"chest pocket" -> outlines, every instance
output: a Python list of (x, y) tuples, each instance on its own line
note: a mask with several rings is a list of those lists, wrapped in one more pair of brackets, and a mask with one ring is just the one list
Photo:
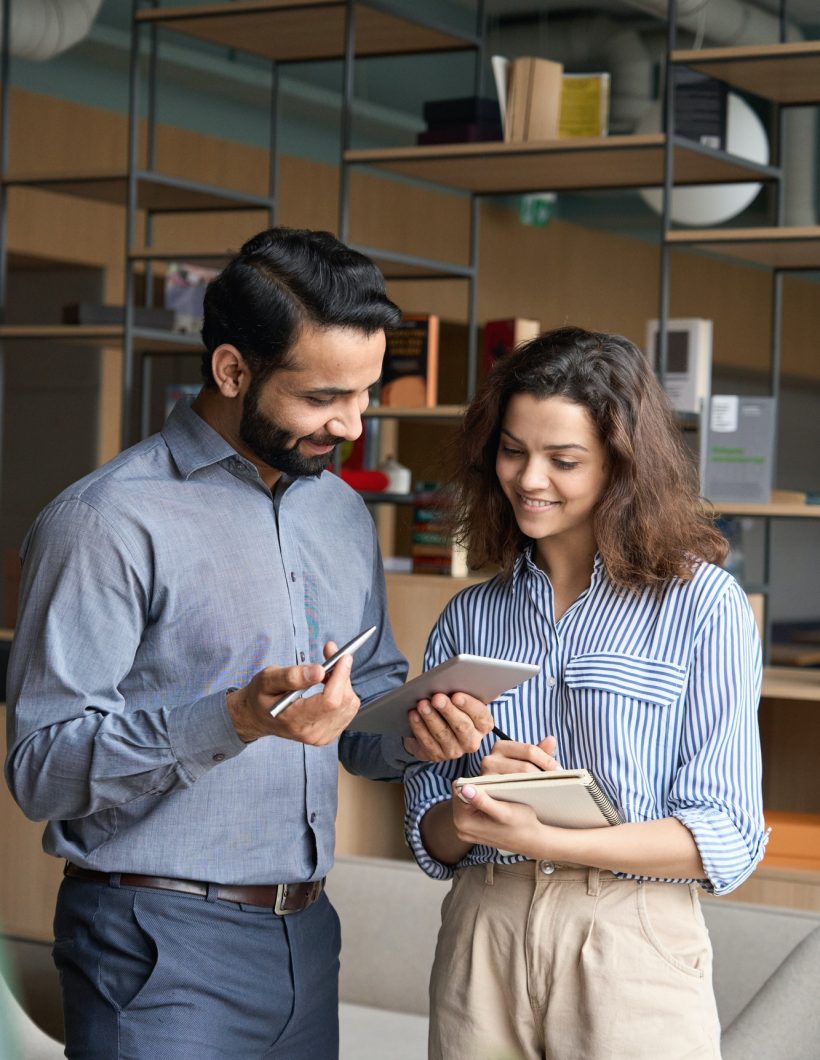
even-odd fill
[(603, 652), (575, 656), (569, 661), (564, 674), (565, 685), (571, 689), (597, 691), (664, 706), (669, 706), (678, 700), (682, 693), (687, 673), (686, 668), (674, 663), (646, 657)]

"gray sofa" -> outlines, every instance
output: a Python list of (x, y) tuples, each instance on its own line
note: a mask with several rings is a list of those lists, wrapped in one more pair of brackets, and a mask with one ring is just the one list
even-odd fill
[[(414, 864), (384, 859), (341, 857), (332, 872), (327, 887), (342, 920), (341, 997), (341, 1060), (422, 1060), (426, 1057), (427, 983), (439, 922), (439, 906), (448, 886), (428, 879)], [(708, 897), (702, 902), (714, 949), (714, 981), (723, 1032), (722, 1051), (725, 1060), (820, 1060), (820, 914), (758, 906)], [(452, 1060), (476, 1060), (456, 1056)]]
[[(439, 907), (448, 885), (431, 881), (413, 863), (373, 858), (340, 857), (328, 880), (328, 891), (341, 916), (343, 935), (340, 990), (341, 1060), (425, 1060), (427, 1031), (427, 983), (439, 922)], [(818, 1060), (820, 1056), (820, 914), (748, 905), (724, 899), (706, 899), (703, 904), (715, 952), (715, 985), (723, 1033), (723, 1060)], [(16, 989), (28, 1013), (54, 1037), (59, 1036), (59, 987), (47, 944), (6, 939), (6, 954), (16, 971)], [(44, 1034), (18, 1009), (7, 1004), (0, 1018), (13, 1016), (23, 1047), (21, 1060), (46, 1060), (63, 1054), (60, 1045)]]

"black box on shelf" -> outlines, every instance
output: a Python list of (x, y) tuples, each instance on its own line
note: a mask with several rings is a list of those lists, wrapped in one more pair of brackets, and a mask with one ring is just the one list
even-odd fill
[(501, 123), (478, 123), (462, 123), (437, 126), (417, 134), (417, 141), (418, 145), (476, 142), (484, 142), (499, 141), (503, 139), (503, 131)]
[(501, 118), (498, 100), (481, 97), (462, 97), (462, 98), (427, 101), (423, 107), (423, 116), (429, 130), (438, 126), (464, 124), (501, 124)]
[[(65, 305), (62, 311), (62, 320), (64, 324), (85, 326), (96, 325), (123, 325), (125, 317), (124, 307), (119, 305), (111, 305), (79, 302)], [(139, 307), (135, 307), (134, 318), (135, 326), (160, 330), (174, 330), (176, 315), (174, 311), (161, 307)]]
[(698, 72), (681, 67), (675, 67), (675, 133), (710, 148), (726, 150), (727, 85)]

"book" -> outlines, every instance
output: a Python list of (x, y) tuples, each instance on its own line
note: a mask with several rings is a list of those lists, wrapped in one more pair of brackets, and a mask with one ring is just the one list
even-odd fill
[(500, 123), (501, 119), (499, 101), (485, 97), (471, 96), (450, 99), (426, 101), (423, 105), (423, 117), (429, 129), (439, 126), (461, 123)]
[(717, 150), (726, 150), (728, 85), (699, 72), (677, 65), (674, 69), (675, 83), (675, 130), (676, 134)]
[(770, 501), (773, 474), (774, 456), (776, 399), (769, 397), (750, 397), (734, 395), (713, 395), (710, 400), (706, 436), (703, 489), (704, 495), (712, 502), (727, 501), (765, 503)]
[(558, 137), (561, 98), (561, 82), (564, 65), (546, 59), (534, 57), (522, 57), (511, 62), (509, 67), (504, 138), (506, 142), (552, 140)]
[(551, 772), (494, 774), (460, 778), (455, 781), (456, 793), (466, 784), (483, 788), (493, 797), (500, 800), (532, 806), (541, 823), (567, 828), (589, 828), (609, 826), (623, 823), (623, 817), (601, 789), (591, 774), (586, 769), (560, 769)]
[(386, 347), (378, 402), (385, 406), (409, 408), (414, 407), (435, 406), (437, 398), (439, 319), (435, 314), (404, 317), (396, 328), (388, 330), (386, 334)]
[(498, 360), (509, 353), (520, 344), (537, 337), (541, 332), (540, 321), (527, 318), (505, 318), (486, 322), (483, 329), (483, 362), (485, 371), (489, 372)]
[[(699, 414), (705, 410), (708, 403), (711, 387), (713, 330), (712, 320), (697, 318), (677, 318), (667, 320), (667, 359), (664, 387), (674, 409), (680, 412)], [(652, 361), (655, 371), (659, 371), (659, 323), (657, 319), (647, 321), (646, 350)]]
[(597, 73), (563, 73), (562, 78), (558, 136), (563, 137), (600, 137), (608, 134), (610, 97), (610, 75), (607, 71)]

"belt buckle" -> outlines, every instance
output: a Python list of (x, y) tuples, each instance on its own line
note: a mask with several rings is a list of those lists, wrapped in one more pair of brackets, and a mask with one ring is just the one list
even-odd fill
[(289, 885), (282, 884), (277, 887), (277, 894), (274, 906), (274, 912), (278, 915), (286, 915), (297, 910), (287, 908), (286, 904), (289, 894)]

